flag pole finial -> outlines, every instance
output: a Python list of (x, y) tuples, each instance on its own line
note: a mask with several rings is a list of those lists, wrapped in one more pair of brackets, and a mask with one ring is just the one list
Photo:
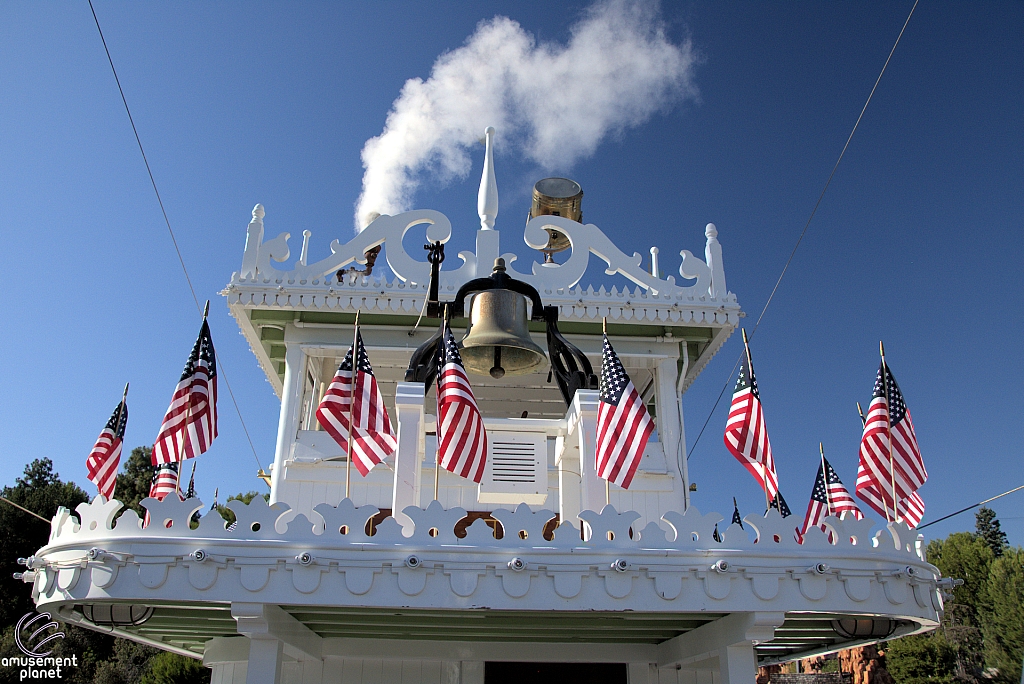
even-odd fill
[(879, 345), (880, 355), (884, 362), (885, 356), (885, 354), (883, 341), (880, 340)]
[(209, 311), (210, 303), (209, 299), (208, 301), (207, 299), (204, 309), (203, 315), (203, 319), (204, 321), (207, 319)]
[(604, 335), (607, 335), (607, 318), (606, 316), (602, 318), (602, 331)]
[(126, 383), (123, 393), (122, 402), (126, 400), (129, 389), (129, 384), (131, 383)]

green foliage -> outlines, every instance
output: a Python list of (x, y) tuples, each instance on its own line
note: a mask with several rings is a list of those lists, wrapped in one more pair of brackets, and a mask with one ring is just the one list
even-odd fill
[(156, 649), (123, 639), (115, 639), (112, 657), (96, 666), (92, 681), (96, 684), (137, 684), (148, 670), (151, 659), (155, 658), (160, 652)]
[(133, 449), (125, 463), (123, 471), (117, 475), (115, 493), (114, 497), (127, 507), (135, 511), (142, 518), (145, 512), (140, 503), (144, 498), (148, 497), (152, 482), (157, 469), (151, 462), (152, 448), (145, 446), (141, 446)]
[[(250, 491), (245, 493), (241, 493), (228, 497), (227, 501), (236, 500), (241, 501), (247, 505), (256, 497), (261, 494), (256, 491)], [(223, 517), (227, 524), (232, 524), (236, 522), (236, 518), (233, 512), (225, 505), (216, 505), (217, 512)], [(263, 493), (264, 500), (269, 502), (269, 493)]]
[(1008, 542), (1006, 534), (1001, 530), (1001, 526), (994, 511), (983, 506), (978, 511), (976, 515), (976, 535), (980, 538), (985, 541), (992, 551), (995, 557), (1000, 557), (1008, 546)]
[[(13, 573), (26, 570), (17, 564), (17, 558), (30, 556), (47, 542), (50, 530), (49, 524), (0, 501), (0, 529), (4, 530), (0, 538), (0, 627), (12, 625), (24, 614), (34, 610), (30, 586), (12, 577)], [(72, 510), (79, 504), (88, 500), (87, 493), (73, 483), (61, 481), (50, 459), (36, 459), (25, 468), (23, 476), (18, 478), (14, 487), (3, 487), (2, 496), (49, 520), (61, 505)]]
[(163, 652), (150, 660), (148, 672), (140, 679), (140, 684), (204, 684), (211, 682), (211, 671), (203, 666), (200, 661), (168, 652)]
[[(97, 681), (106, 684), (121, 684), (121, 680), (101, 680), (96, 676), (99, 671), (114, 655), (115, 644), (118, 640), (111, 636), (84, 629), (68, 624), (61, 624), (60, 629), (66, 636), (52, 643), (54, 657), (76, 657), (78, 666), (62, 671), (62, 681), (68, 684), (92, 684)], [(10, 625), (6, 628), (0, 641), (0, 657), (16, 657), (22, 655), (14, 640), (14, 626)], [(19, 682), (19, 669), (14, 667), (0, 668), (0, 684)]]
[(1022, 665), (1024, 658), (1024, 548), (1007, 550), (992, 563), (989, 582), (992, 588), (990, 608), (984, 619), (982, 630), (984, 635), (986, 664), (998, 670), (997, 681), (1015, 684), (1021, 681)]
[(981, 614), (987, 611), (990, 604), (988, 588), (989, 569), (994, 557), (993, 551), (984, 540), (971, 533), (959, 532), (949, 535), (945, 540), (934, 540), (927, 545), (927, 560), (941, 570), (943, 576), (963, 579), (965, 584), (953, 590), (953, 602), (962, 607), (956, 617), (962, 625), (976, 628), (980, 627)]
[(957, 655), (956, 650), (938, 633), (931, 635), (908, 636), (889, 642), (886, 647), (886, 667), (897, 684), (952, 684), (956, 679)]

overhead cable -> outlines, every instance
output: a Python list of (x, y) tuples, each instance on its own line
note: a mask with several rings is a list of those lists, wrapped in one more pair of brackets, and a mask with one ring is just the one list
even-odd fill
[[(899, 43), (920, 0), (915, 0), (906, 20), (868, 96), (841, 152), (819, 195), (805, 224), (762, 310), (747, 338), (752, 339), (793, 259), (820, 205), (851, 142)], [(744, 356), (742, 353), (737, 360), (700, 431), (687, 455), (687, 461), (695, 449), (720, 402)]]
[[(96, 13), (93, 5), (92, 0), (87, 0), (116, 83), (146, 169), (180, 265), (197, 309), (201, 314), (203, 310), (194, 288), (160, 194), (140, 137), (128, 104)], [(219, 355), (217, 355), (217, 361), (219, 373), (223, 378), (243, 430), (260, 470), (263, 470), (251, 437), (246, 425)]]

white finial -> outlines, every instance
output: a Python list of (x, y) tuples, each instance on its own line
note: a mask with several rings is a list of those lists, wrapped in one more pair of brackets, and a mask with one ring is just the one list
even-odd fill
[(265, 214), (264, 207), (260, 204), (256, 204), (252, 211), (252, 218), (247, 228), (247, 234), (242, 266), (240, 274), (244, 278), (250, 278), (256, 276), (259, 249), (262, 244), (264, 231), (263, 218)]
[(309, 239), (311, 235), (311, 231), (307, 229), (303, 231), (303, 242), (300, 256), (299, 263), (304, 266), (307, 264), (307, 260), (308, 248)]
[(650, 249), (651, 257), (651, 275), (656, 278), (660, 277), (659, 276), (659, 269), (658, 260), (659, 248), (653, 245)]
[(722, 247), (717, 239), (718, 233), (716, 226), (712, 223), (707, 223), (705, 233), (707, 239), (705, 253), (707, 266), (711, 268), (712, 280), (710, 294), (715, 299), (720, 299), (726, 296), (728, 292), (726, 284), (722, 254)]
[(488, 126), (485, 130), (485, 143), (486, 147), (483, 171), (478, 196), (478, 211), (481, 221), (481, 230), (493, 230), (498, 211), (498, 194), (495, 176), (493, 158), (493, 138), (496, 130), (492, 127)]

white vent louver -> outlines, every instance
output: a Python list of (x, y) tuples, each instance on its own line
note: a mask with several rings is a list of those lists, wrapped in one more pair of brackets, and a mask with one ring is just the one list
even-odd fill
[(478, 498), (479, 503), (502, 504), (527, 503), (533, 505), (543, 504), (547, 497), (547, 440), (545, 435), (514, 432), (488, 432), (488, 447), (487, 462), (483, 479), (479, 487)]

